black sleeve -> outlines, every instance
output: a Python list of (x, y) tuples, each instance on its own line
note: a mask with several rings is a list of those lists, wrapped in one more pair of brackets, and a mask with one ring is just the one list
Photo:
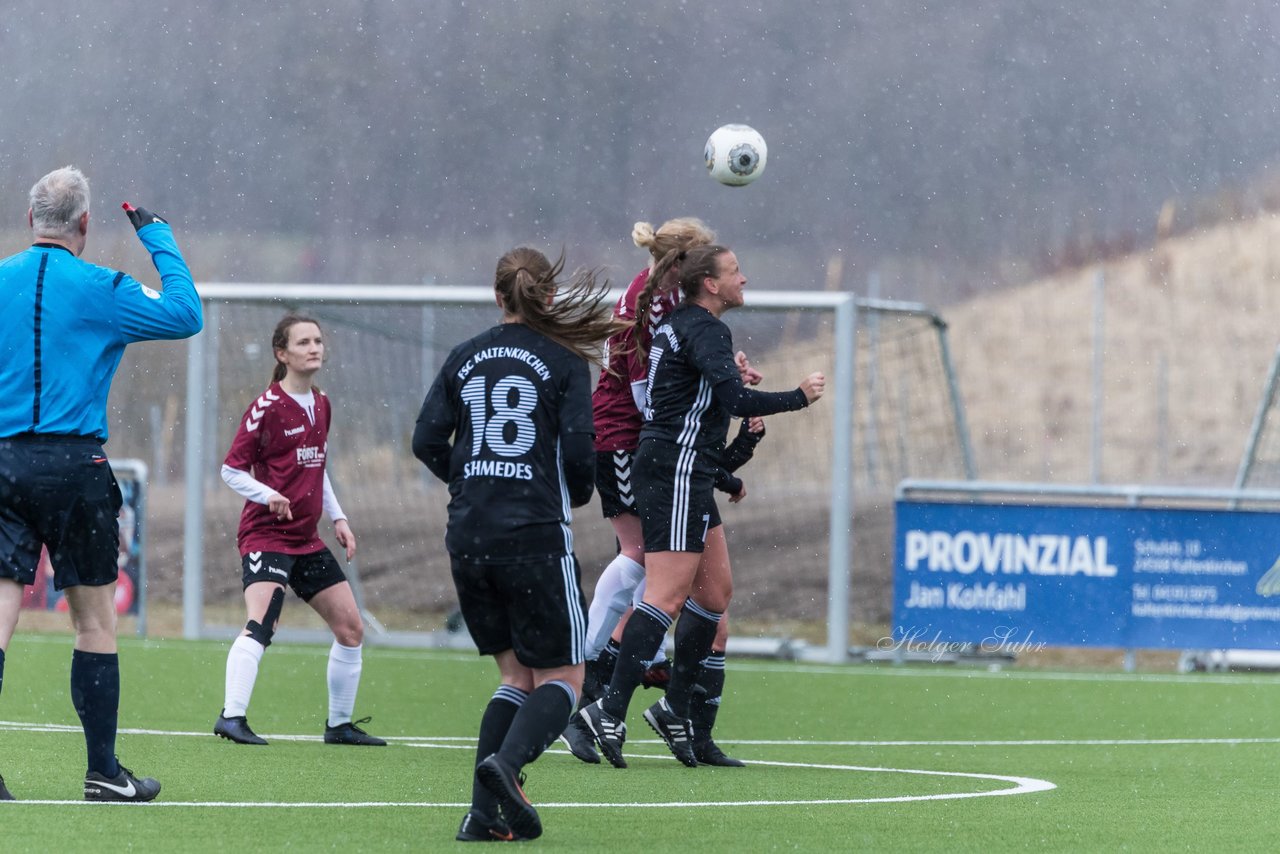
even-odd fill
[(727, 493), (730, 495), (737, 495), (741, 490), (743, 485), (743, 481), (732, 474), (726, 469), (722, 467), (718, 467), (715, 474), (714, 485), (716, 489)]
[(595, 484), (595, 456), (593, 415), (591, 401), (590, 372), (586, 362), (581, 359), (574, 359), (567, 373), (567, 381), (563, 391), (560, 414), (560, 436), (562, 464), (571, 507), (583, 506), (591, 499)]
[(433, 474), (442, 481), (449, 483), (449, 468), (451, 449), (450, 440), (455, 431), (455, 413), (449, 403), (442, 372), (436, 379), (425, 398), (416, 423), (412, 441), (412, 449), (415, 456), (426, 465)]
[(716, 384), (713, 390), (718, 402), (732, 415), (738, 417), (763, 416), (802, 409), (808, 406), (808, 401), (803, 391), (799, 388), (786, 392), (763, 392), (752, 389), (744, 385), (737, 374)]
[(582, 433), (569, 433), (562, 436), (562, 464), (571, 507), (580, 507), (588, 503), (593, 495), (595, 483), (595, 459), (594, 438), (592, 434)]
[(734, 360), (731, 335), (728, 328), (721, 321), (707, 317), (704, 321), (695, 325), (688, 337), (687, 345), (691, 351), (690, 357), (701, 375), (712, 388), (717, 402), (734, 417), (763, 416), (805, 408), (808, 404), (807, 398), (799, 388), (789, 392), (760, 392), (745, 386)]
[(748, 419), (742, 419), (738, 434), (722, 455), (721, 461), (724, 468), (729, 472), (734, 472), (750, 461), (759, 442), (764, 436), (766, 432), (752, 433), (748, 428)]

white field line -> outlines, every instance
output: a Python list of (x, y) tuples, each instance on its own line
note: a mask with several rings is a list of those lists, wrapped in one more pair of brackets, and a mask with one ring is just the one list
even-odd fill
[[(649, 809), (869, 804), (948, 800), (1015, 795), (1049, 791), (1056, 788), (1055, 783), (1033, 778), (977, 773), (830, 764), (753, 760), (752, 765), (803, 768), (860, 773), (880, 773), (957, 778), (1011, 784), (1001, 789), (921, 795), (908, 795), (872, 798), (843, 798), (725, 801), (624, 802), (558, 802), (540, 803), (538, 808), (640, 808)], [(470, 804), (458, 802), (408, 802), (386, 801), (346, 802), (286, 802), (158, 801), (144, 805), (158, 807), (246, 808), (330, 808), (334, 806), (368, 808), (466, 808)], [(395, 739), (413, 747), (445, 749), (473, 749), (466, 739), (457, 737), (433, 738), (400, 738)], [(0, 730), (51, 733), (80, 733), (79, 727), (54, 724), (29, 724), (0, 720)], [(213, 737), (203, 732), (122, 729), (121, 733), (170, 737)], [(11, 802), (15, 805), (88, 805), (83, 800), (24, 800)], [(272, 735), (276, 740), (318, 740), (315, 736)], [(660, 757), (635, 756), (636, 759), (674, 760), (670, 756)], [(791, 746), (802, 746), (804, 742), (782, 742)], [(434, 745), (434, 741), (450, 742)]]
[[(720, 739), (725, 744), (755, 746), (812, 747), (981, 747), (1058, 746), (1158, 746), (1274, 744), (1280, 743), (1280, 737), (1204, 737), (1198, 738), (1096, 739), (940, 740), (818, 740)], [(443, 749), (450, 748), (472, 749), (475, 736), (381, 736), (390, 742), (398, 742), (410, 747)], [(82, 733), (80, 725), (47, 723), (32, 723), (0, 720), (0, 731), (14, 731), (38, 733)], [(172, 737), (191, 737), (212, 738), (211, 731), (176, 731), (139, 728), (120, 728), (118, 734)], [(263, 737), (282, 741), (319, 742), (324, 739), (319, 735), (283, 734), (262, 733)], [(629, 739), (628, 745), (661, 745), (660, 739)], [(770, 764), (764, 761), (751, 764)]]

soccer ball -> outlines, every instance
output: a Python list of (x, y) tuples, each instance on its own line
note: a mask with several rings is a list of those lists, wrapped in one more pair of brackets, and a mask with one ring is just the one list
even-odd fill
[(734, 186), (746, 185), (757, 179), (764, 170), (767, 162), (767, 146), (762, 136), (751, 127), (740, 124), (727, 124), (715, 130), (708, 139), (704, 150), (706, 167), (711, 177), (723, 184)]

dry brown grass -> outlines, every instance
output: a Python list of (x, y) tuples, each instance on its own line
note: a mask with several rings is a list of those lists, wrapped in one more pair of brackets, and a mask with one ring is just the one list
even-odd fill
[[(980, 476), (987, 479), (1076, 483), (1089, 481), (1092, 429), (1095, 277), (1100, 268), (1105, 276), (1101, 480), (1113, 483), (1140, 482), (1229, 485), (1237, 469), (1277, 339), (1273, 320), (1280, 315), (1280, 259), (1275, 248), (1280, 236), (1280, 216), (1266, 216), (1164, 241), (1148, 251), (1097, 267), (1078, 270), (1009, 290), (983, 295), (947, 310), (954, 356), (973, 438)], [(1162, 420), (1160, 400), (1168, 406)]]

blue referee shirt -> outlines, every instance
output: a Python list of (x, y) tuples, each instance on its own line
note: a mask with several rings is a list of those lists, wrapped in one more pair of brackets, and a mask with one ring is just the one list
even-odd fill
[(202, 329), (202, 304), (168, 223), (151, 223), (137, 232), (160, 276), (164, 292), (155, 291), (123, 273), (83, 261), (64, 248), (51, 244), (37, 244), (0, 262), (0, 439), (26, 433), (92, 436), (104, 442), (108, 436), (106, 409), (110, 386), (126, 345), (134, 341), (188, 338)]

